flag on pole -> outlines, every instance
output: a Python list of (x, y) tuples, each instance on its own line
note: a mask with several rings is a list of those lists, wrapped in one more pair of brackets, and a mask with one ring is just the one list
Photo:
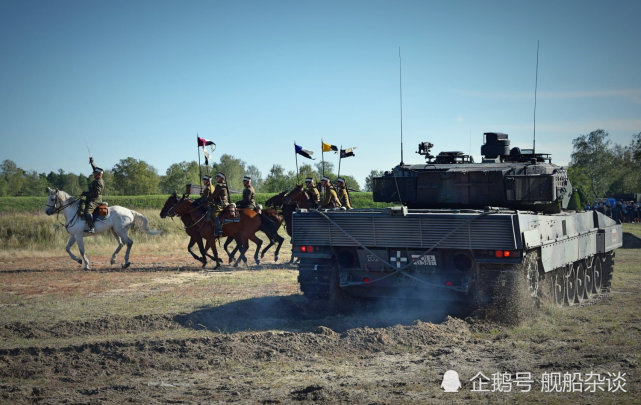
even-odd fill
[(201, 146), (203, 147), (208, 145), (212, 145), (214, 146), (216, 145), (214, 142), (201, 137), (197, 136), (197, 142), (199, 147)]
[(310, 156), (315, 152), (308, 150), (304, 149), (300, 146), (296, 144), (295, 145), (295, 153), (307, 158), (310, 159), (314, 160), (315, 159)]
[(210, 157), (210, 153), (206, 151), (206, 146), (210, 146), (210, 149), (213, 154), (213, 152), (216, 145), (213, 141), (212, 141), (202, 138), (197, 135), (197, 146), (202, 148), (203, 155), (205, 156), (205, 165), (208, 166), (208, 160)]
[(331, 151), (338, 152), (338, 147), (334, 145), (329, 144), (322, 142), (322, 152), (327, 152)]
[(355, 156), (354, 152), (352, 151), (357, 148), (355, 147), (351, 147), (353, 148), (341, 149), (340, 152), (340, 157), (341, 159), (344, 158)]

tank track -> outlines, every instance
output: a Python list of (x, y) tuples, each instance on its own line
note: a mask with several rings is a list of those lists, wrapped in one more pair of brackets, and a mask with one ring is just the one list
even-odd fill
[(592, 305), (607, 297), (610, 290), (614, 261), (614, 253), (600, 254), (545, 273), (543, 273), (538, 251), (534, 250), (526, 253), (522, 264), (499, 268), (481, 268), (478, 297), (485, 297), (484, 301), (476, 299), (477, 308), (484, 317), (510, 323), (519, 322), (531, 316), (545, 302), (559, 306)]
[(313, 300), (321, 300), (330, 298), (330, 284), (334, 267), (331, 259), (309, 259), (301, 258), (298, 267), (299, 271), (298, 280), (301, 290), (306, 297)]

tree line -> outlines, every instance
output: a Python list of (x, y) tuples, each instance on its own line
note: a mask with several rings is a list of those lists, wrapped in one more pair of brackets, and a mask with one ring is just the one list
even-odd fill
[(568, 169), (568, 176), (573, 186), (578, 192), (582, 204), (591, 203), (596, 199), (611, 197), (620, 194), (641, 193), (641, 132), (633, 135), (630, 145), (619, 145), (610, 141), (608, 132), (602, 129), (598, 129), (587, 134), (580, 135), (572, 141), (573, 151)]
[[(300, 165), (298, 175), (292, 170), (287, 171), (280, 165), (275, 163), (264, 178), (256, 166), (247, 164), (242, 160), (227, 154), (222, 154), (219, 161), (209, 166), (199, 166), (194, 160), (171, 164), (164, 175), (159, 175), (156, 169), (144, 161), (129, 157), (121, 160), (110, 169), (105, 169), (103, 176), (106, 186), (105, 195), (143, 195), (166, 194), (176, 191), (180, 193), (184, 192), (186, 184), (200, 184), (200, 176), (208, 173), (213, 176), (219, 172), (225, 173), (229, 189), (241, 192), (243, 188), (242, 179), (246, 174), (252, 177), (252, 184), (257, 192), (274, 193), (292, 189), (296, 184), (301, 184), (306, 177), (313, 177), (317, 182), (323, 174), (333, 180), (337, 177), (334, 171), (334, 165), (330, 162), (320, 162), (313, 166), (306, 164)], [(19, 167), (12, 160), (5, 160), (0, 166), (0, 196), (45, 196), (47, 187), (62, 189), (73, 195), (78, 195), (88, 187), (91, 176), (81, 174), (67, 173), (60, 169), (56, 172), (40, 173), (25, 170)], [(353, 176), (341, 174), (350, 189), (361, 192), (360, 186)], [(366, 182), (371, 191), (371, 177), (379, 172), (372, 172)]]
[[(257, 192), (274, 193), (292, 189), (296, 184), (301, 184), (307, 176), (319, 180), (323, 174), (335, 181), (334, 165), (330, 162), (319, 162), (314, 165), (304, 164), (300, 166), (298, 175), (292, 170), (287, 170), (275, 163), (264, 178), (256, 166), (247, 164), (242, 160), (224, 153), (212, 166), (199, 166), (194, 160), (171, 164), (164, 175), (159, 175), (154, 167), (143, 161), (130, 157), (120, 160), (113, 168), (105, 170), (106, 195), (142, 195), (165, 194), (175, 191), (184, 192), (186, 184), (200, 184), (199, 174), (225, 172), (230, 190), (242, 191), (242, 177), (247, 174), (253, 178), (252, 183)], [(630, 145), (619, 145), (612, 142), (607, 131), (599, 129), (572, 139), (573, 150), (568, 170), (570, 181), (579, 194), (582, 204), (589, 203), (598, 198), (609, 197), (619, 194), (641, 193), (641, 131), (633, 136)], [(91, 177), (80, 174), (66, 173), (61, 169), (47, 174), (21, 169), (12, 160), (5, 160), (0, 166), (0, 196), (46, 196), (46, 187), (62, 189), (77, 196), (86, 189)], [(365, 180), (363, 191), (372, 191), (372, 178), (382, 175), (381, 171), (372, 170)], [(340, 174), (352, 190), (361, 191), (359, 184), (352, 176)]]

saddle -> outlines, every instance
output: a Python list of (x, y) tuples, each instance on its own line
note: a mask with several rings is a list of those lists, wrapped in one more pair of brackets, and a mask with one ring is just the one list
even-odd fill
[(109, 215), (108, 204), (106, 203), (100, 203), (95, 209), (93, 215), (94, 213), (94, 217), (105, 217)]

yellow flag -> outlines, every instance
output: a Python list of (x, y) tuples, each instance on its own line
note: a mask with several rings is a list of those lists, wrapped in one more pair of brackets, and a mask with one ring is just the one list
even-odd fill
[(322, 151), (325, 152), (333, 151), (337, 151), (338, 149), (336, 146), (322, 142)]

